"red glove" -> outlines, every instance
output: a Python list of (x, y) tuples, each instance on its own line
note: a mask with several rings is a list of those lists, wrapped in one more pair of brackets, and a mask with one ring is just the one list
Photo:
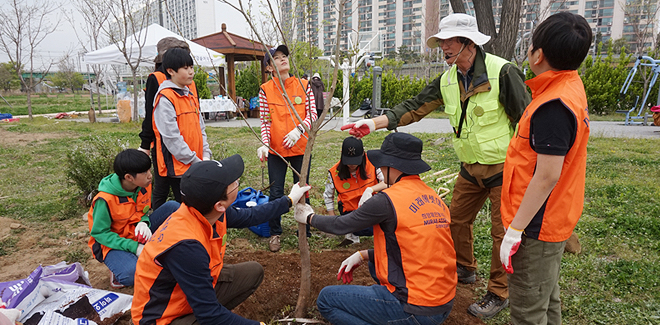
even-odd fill
[(510, 225), (505, 235), (502, 242), (500, 249), (500, 259), (504, 269), (507, 273), (512, 274), (514, 273), (513, 268), (511, 264), (511, 256), (515, 254), (520, 246), (521, 240), (522, 230), (513, 229)]
[(353, 271), (362, 263), (363, 259), (361, 253), (358, 251), (343, 261), (340, 267), (339, 271), (337, 275), (337, 280), (341, 280), (345, 284), (352, 282), (353, 278)]
[(375, 123), (373, 119), (363, 119), (356, 122), (357, 123), (352, 123), (342, 126), (341, 129), (342, 130), (350, 129), (349, 134), (357, 138), (360, 138), (367, 135), (376, 129)]

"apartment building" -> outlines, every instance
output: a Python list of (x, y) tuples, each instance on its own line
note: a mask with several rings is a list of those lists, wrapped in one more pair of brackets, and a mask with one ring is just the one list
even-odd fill
[(157, 23), (169, 30), (173, 31), (178, 33), (187, 39), (193, 39), (202, 36), (214, 33), (220, 30), (222, 21), (216, 18), (216, 8), (218, 4), (217, 0), (155, 0), (150, 3), (149, 8), (149, 23)]
[[(426, 51), (425, 40), (436, 33), (440, 19), (452, 12), (449, 0), (347, 0), (341, 9), (345, 18), (341, 29), (340, 48), (346, 50), (357, 41), (354, 38), (366, 39), (380, 33), (383, 54), (398, 50), (402, 46), (422, 54)], [(547, 16), (560, 11), (566, 11), (584, 16), (592, 27), (595, 36), (599, 33), (603, 42), (623, 38), (628, 41), (628, 48), (634, 50), (640, 46), (646, 47), (655, 45), (660, 15), (656, 0), (527, 0), (523, 2), (519, 34), (522, 39), (529, 39), (534, 27)], [(293, 37), (298, 40), (311, 42), (324, 51), (327, 56), (333, 52), (336, 38), (339, 0), (287, 0), (282, 1), (282, 19), (289, 27)], [(493, 15), (499, 29), (499, 16), (502, 6), (502, 0), (493, 0)], [(464, 6), (468, 14), (474, 15), (474, 6), (472, 1), (464, 0)]]

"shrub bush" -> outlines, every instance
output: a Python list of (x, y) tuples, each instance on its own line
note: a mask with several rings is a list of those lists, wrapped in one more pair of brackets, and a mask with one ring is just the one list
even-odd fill
[(105, 138), (98, 136), (94, 136), (89, 138), (81, 144), (75, 147), (67, 153), (66, 159), (67, 167), (66, 175), (68, 180), (72, 182), (78, 188), (86, 206), (90, 205), (92, 198), (96, 195), (97, 191), (98, 185), (102, 178), (113, 172), (113, 164), (115, 156), (122, 150), (128, 147), (127, 143), (121, 143), (119, 139)]

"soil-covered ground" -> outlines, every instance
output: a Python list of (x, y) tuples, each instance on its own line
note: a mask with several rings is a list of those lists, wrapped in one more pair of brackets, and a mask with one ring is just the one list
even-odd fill
[[(75, 220), (55, 221), (48, 224), (24, 224), (19, 221), (0, 217), (0, 241), (10, 237), (19, 238), (13, 247), (8, 248), (4, 256), (0, 256), (0, 282), (26, 278), (39, 264), (51, 265), (75, 256), (84, 258), (89, 251), (88, 244), (87, 223), (80, 219)], [(251, 319), (268, 322), (291, 316), (297, 301), (300, 273), (300, 261), (298, 252), (286, 252), (274, 253), (255, 249), (244, 239), (238, 238), (229, 243), (225, 263), (234, 263), (246, 261), (256, 261), (263, 265), (265, 272), (263, 283), (255, 293), (233, 311), (238, 314)], [(313, 301), (324, 286), (341, 284), (336, 279), (337, 270), (342, 261), (357, 249), (369, 248), (372, 241), (367, 241), (349, 249), (334, 249), (311, 253), (312, 269), (311, 274)], [(480, 320), (467, 314), (467, 306), (477, 299), (473, 293), (476, 285), (463, 285), (459, 284), (453, 310), (445, 324), (483, 324)], [(133, 294), (133, 288), (114, 289), (109, 286), (110, 274), (106, 267), (92, 258), (90, 253), (83, 265), (94, 288)], [(370, 285), (374, 283), (365, 266), (360, 266), (355, 270), (353, 284)], [(313, 304), (308, 317), (323, 320)], [(129, 316), (125, 315), (116, 324), (131, 324)]]

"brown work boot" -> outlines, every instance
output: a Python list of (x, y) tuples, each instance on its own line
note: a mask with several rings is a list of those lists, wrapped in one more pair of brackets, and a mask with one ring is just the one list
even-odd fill
[(475, 271), (468, 271), (466, 267), (459, 264), (457, 264), (457, 273), (458, 281), (462, 283), (469, 284), (473, 284), (476, 280), (476, 276)]
[(270, 237), (269, 242), (269, 248), (271, 252), (277, 252), (279, 251), (281, 247), (280, 240), (280, 235), (274, 235)]

